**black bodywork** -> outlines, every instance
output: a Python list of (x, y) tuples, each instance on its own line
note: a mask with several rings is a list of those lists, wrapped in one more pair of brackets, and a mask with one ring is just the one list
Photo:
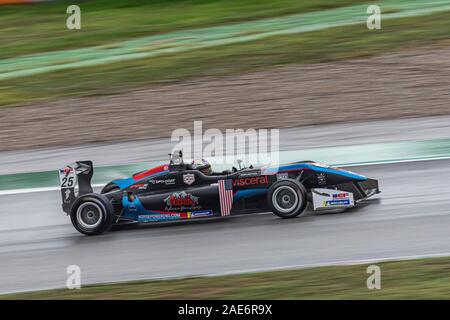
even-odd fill
[[(349, 171), (320, 164), (310, 161), (303, 161), (275, 167), (263, 168), (246, 168), (220, 174), (206, 175), (198, 170), (191, 170), (188, 165), (182, 162), (162, 165), (144, 172), (140, 172), (127, 179), (114, 180), (105, 186), (101, 193), (113, 207), (114, 223), (129, 221), (138, 222), (147, 222), (198, 218), (202, 217), (225, 216), (232, 214), (267, 210), (271, 208), (270, 201), (267, 196), (272, 186), (279, 181), (288, 180), (294, 181), (306, 191), (308, 201), (311, 201), (316, 188), (343, 191), (352, 193), (356, 203), (380, 192), (377, 181)], [(79, 186), (77, 196), (75, 187), (62, 189), (63, 197), (63, 210), (69, 214), (74, 214), (74, 205), (81, 196), (92, 193), (91, 180), (93, 172), (93, 167), (91, 161), (82, 161), (73, 166), (77, 173)], [(231, 206), (219, 195), (225, 189), (231, 197)], [(220, 189), (219, 185), (222, 180), (228, 187)], [(229, 213), (225, 208), (224, 203), (230, 206)]]

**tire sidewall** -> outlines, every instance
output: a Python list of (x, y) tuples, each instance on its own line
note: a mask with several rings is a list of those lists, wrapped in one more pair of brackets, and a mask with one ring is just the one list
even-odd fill
[[(70, 213), (71, 221), (76, 230), (83, 234), (88, 235), (97, 235), (109, 230), (113, 222), (114, 216), (114, 210), (108, 198), (102, 195), (98, 194), (88, 194), (80, 197), (75, 201), (71, 208)], [(95, 205), (102, 210), (102, 214), (101, 221), (95, 228), (89, 229), (84, 228), (80, 223), (77, 216), (77, 212), (80, 207), (87, 203), (91, 203)]]
[[(270, 188), (267, 197), (267, 201), (270, 208), (274, 214), (282, 218), (293, 218), (299, 215), (306, 210), (307, 202), (307, 194), (306, 190), (303, 185), (299, 182), (295, 180), (291, 179), (284, 179), (274, 183)], [(293, 209), (288, 212), (281, 212), (273, 202), (274, 201), (273, 196), (279, 188), (285, 188), (289, 190), (293, 190), (296, 194), (298, 200), (296, 205)]]

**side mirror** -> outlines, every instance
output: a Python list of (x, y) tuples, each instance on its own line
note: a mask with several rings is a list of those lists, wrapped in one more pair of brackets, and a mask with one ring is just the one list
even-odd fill
[(240, 171), (242, 168), (242, 167), (241, 165), (243, 161), (240, 159), (238, 159), (237, 162), (239, 166)]

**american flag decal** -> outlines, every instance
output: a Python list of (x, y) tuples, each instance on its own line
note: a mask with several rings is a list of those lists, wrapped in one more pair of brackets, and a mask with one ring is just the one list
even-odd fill
[(231, 207), (232, 209), (233, 199), (233, 189), (232, 182), (231, 178), (226, 180), (219, 180), (218, 182), (219, 188), (219, 192), (221, 211), (221, 216), (226, 216), (230, 215)]

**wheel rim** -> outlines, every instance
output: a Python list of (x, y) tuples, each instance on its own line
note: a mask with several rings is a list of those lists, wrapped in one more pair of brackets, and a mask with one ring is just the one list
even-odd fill
[(76, 215), (78, 224), (85, 229), (93, 229), (97, 227), (101, 223), (103, 216), (103, 211), (101, 207), (97, 204), (93, 202), (87, 202), (82, 204), (81, 204), (77, 210), (77, 214)]
[(281, 186), (275, 190), (272, 196), (272, 202), (274, 206), (279, 212), (284, 213), (289, 213), (298, 207), (299, 201), (299, 197), (296, 191), (292, 187), (286, 186)]

